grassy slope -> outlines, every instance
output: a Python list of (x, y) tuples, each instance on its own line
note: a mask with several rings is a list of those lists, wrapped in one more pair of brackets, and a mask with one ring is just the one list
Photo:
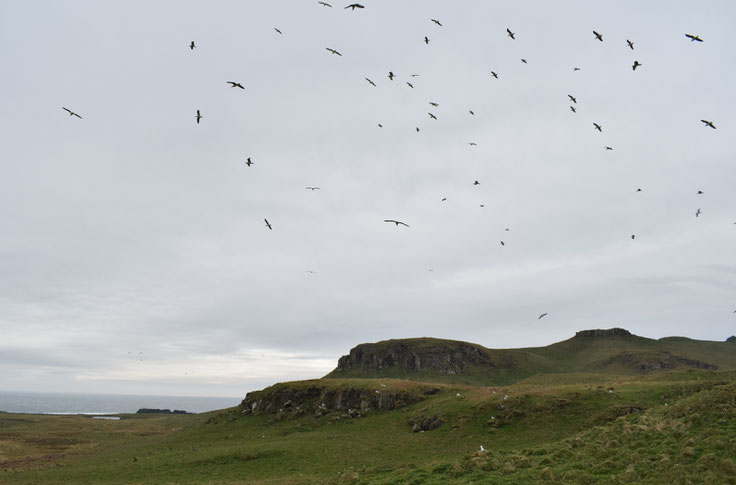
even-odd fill
[[(690, 370), (637, 376), (577, 374), (540, 375), (504, 388), (475, 387), (441, 386), (442, 392), (413, 405), (393, 411), (373, 412), (362, 418), (344, 418), (338, 414), (317, 418), (312, 415), (276, 420), (271, 413), (238, 418), (239, 413), (196, 416), (135, 416), (123, 421), (100, 421), (82, 417), (0, 415), (0, 457), (11, 462), (0, 465), (0, 483), (97, 483), (449, 483), (709, 483), (732, 483), (736, 473), (733, 457), (736, 434), (736, 372), (714, 372)], [(437, 429), (422, 433), (411, 433), (409, 420), (418, 415), (441, 414), (447, 423)], [(326, 381), (328, 385), (409, 388), (415, 384), (404, 381)], [(20, 461), (23, 456), (44, 457)], [(478, 452), (480, 444), (490, 452)]]

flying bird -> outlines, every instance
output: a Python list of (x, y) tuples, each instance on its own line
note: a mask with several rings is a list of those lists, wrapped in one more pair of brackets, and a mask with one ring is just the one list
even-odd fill
[(635, 240), (635, 235), (632, 234), (631, 237), (632, 240)]
[(440, 200), (443, 202), (447, 200), (447, 199), (448, 198), (444, 197)]
[(578, 67), (574, 67), (573, 69), (574, 71), (578, 71), (581, 69)]
[(698, 208), (695, 214), (696, 217), (700, 217), (699, 216), (702, 212), (700, 208)]
[(429, 42), (429, 39), (426, 35), (424, 38), (425, 45), (426, 43), (428, 46)]
[(279, 30), (281, 29), (275, 28), (274, 29), (277, 33), (281, 34), (283, 33)]
[(527, 64), (527, 60), (523, 58), (521, 58), (521, 62), (525, 64)]
[(697, 195), (702, 195), (705, 193), (701, 190), (698, 190), (696, 194)]
[(330, 7), (331, 9), (332, 5), (330, 4), (322, 1), (318, 1), (318, 4), (322, 5), (326, 7)]
[(609, 146), (605, 146), (605, 149), (609, 151), (612, 151), (613, 149), (613, 148)]
[(441, 27), (442, 25), (439, 20), (434, 19), (430, 19), (432, 22)]
[(505, 246), (505, 242), (504, 241), (500, 241), (501, 246)]
[(510, 38), (515, 39), (515, 34), (508, 28), (506, 29), (507, 33), (507, 34)]
[(576, 109), (572, 106), (570, 106), (570, 110), (574, 113), (576, 113)]
[(233, 88), (237, 87), (243, 89), (245, 89), (243, 85), (240, 83), (239, 82), (227, 81), (227, 83), (231, 85), (231, 88)]
[(478, 186), (476, 185), (480, 185), (479, 181), (475, 180), (473, 184), (473, 185)]
[(392, 71), (389, 71), (389, 72), (388, 76), (390, 80), (394, 80), (393, 79), (395, 76)]
[(469, 114), (472, 115), (476, 114), (474, 113), (473, 110), (469, 110)]
[(687, 38), (689, 38), (691, 41), (692, 42), (694, 41), (703, 42), (703, 39), (700, 38), (699, 35), (697, 35), (685, 34)]
[(83, 119), (80, 115), (64, 107), (62, 107), (62, 109), (68, 112), (70, 116), (75, 116), (81, 119)]
[(491, 71), (491, 75), (495, 78), (498, 79), (498, 75), (493, 71)]
[(471, 146), (477, 146), (477, 143), (473, 142), (472, 142), (467, 143)]
[(193, 50), (196, 46), (194, 41), (191, 41), (190, 46), (189, 44), (190, 50)]
[(417, 74), (412, 74), (409, 76), (413, 77), (417, 77), (421, 75)]
[(641, 188), (637, 188), (636, 191), (636, 192), (640, 192), (643, 190)]
[(380, 128), (384, 127), (383, 126), (383, 125), (379, 123), (377, 126)]
[(376, 85), (372, 80), (366, 77), (365, 80), (370, 84), (375, 87)]
[(627, 39), (626, 41), (628, 45), (630, 48), (630, 49), (634, 50), (634, 43)]
[(701, 120), (705, 125), (706, 127), (710, 127), (714, 129), (717, 129), (712, 121), (702, 120)]
[(250, 166), (254, 164), (254, 162), (252, 162), (250, 157), (248, 157), (246, 162), (245, 163), (246, 165), (250, 167)]
[(200, 124), (200, 120), (202, 119), (202, 115), (200, 114), (200, 110), (197, 110), (196, 113), (196, 120), (197, 124)]
[(568, 94), (568, 96), (573, 103), (577, 104), (576, 98), (571, 95)]
[(414, 87), (411, 83), (407, 82), (406, 83), (409, 87), (413, 89)]
[(603, 40), (602, 35), (595, 31), (593, 31), (594, 34), (596, 39), (602, 42)]
[(327, 50), (333, 54), (335, 54), (339, 56), (343, 56), (337, 50), (330, 48), (326, 48), (326, 50)]
[(409, 225), (403, 222), (395, 220), (384, 220), (384, 222), (390, 223), (394, 223), (398, 228), (398, 225), (403, 225), (407, 227), (411, 227)]
[(633, 65), (632, 66), (632, 70), (634, 70), (635, 71), (637, 67), (641, 66), (642, 64), (635, 60)]
[(353, 11), (357, 8), (362, 9), (365, 7), (362, 5), (357, 3), (353, 3), (345, 7), (345, 9), (351, 8)]
[(538, 318), (538, 320), (542, 318), (547, 315), (549, 314), (547, 313), (542, 313)]
[(268, 220), (264, 218), (265, 223), (268, 229), (271, 230), (272, 230), (272, 227)]
[(430, 112), (428, 112), (429, 117), (435, 120), (437, 120), (437, 117), (433, 114)]
[(321, 187), (313, 186), (308, 186), (304, 188), (310, 190), (312, 191), (321, 189), (319, 188)]
[(598, 123), (593, 123), (593, 124), (595, 128), (596, 129), (600, 132), (602, 132), (602, 128), (601, 125), (597, 124)]
[(438, 107), (439, 105), (438, 103), (434, 102), (429, 102), (429, 104), (435, 107)]

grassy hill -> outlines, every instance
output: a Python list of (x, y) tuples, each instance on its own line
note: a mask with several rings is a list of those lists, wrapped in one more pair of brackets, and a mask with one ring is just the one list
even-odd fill
[[(393, 341), (415, 351), (418, 345), (437, 353), (449, 348), (455, 356), (476, 356), (476, 365), (442, 357), (443, 370), (463, 369), (476, 378), (495, 375), (485, 367), (506, 364), (513, 385), (467, 385), (440, 381), (456, 376), (421, 369), (430, 360), (415, 360), (425, 381), (399, 379), (329, 378), (280, 383), (250, 394), (235, 408), (198, 415), (123, 415), (121, 421), (102, 421), (83, 416), (38, 416), (0, 413), (0, 483), (5, 484), (477, 484), (587, 484), (736, 483), (736, 370), (725, 369), (733, 357), (733, 343), (701, 342), (681, 338), (654, 340), (627, 335), (578, 335), (571, 339), (545, 347), (482, 353), (483, 347), (473, 345), (462, 351), (463, 343), (420, 338), (413, 342)], [(718, 365), (718, 370), (697, 367), (693, 361)], [(527, 376), (536, 365), (548, 371)], [(656, 367), (668, 361), (672, 368)]]

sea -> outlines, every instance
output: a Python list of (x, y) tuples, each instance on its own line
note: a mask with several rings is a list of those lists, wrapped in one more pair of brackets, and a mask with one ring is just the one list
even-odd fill
[(124, 413), (133, 413), (142, 408), (181, 410), (193, 413), (199, 413), (228, 408), (238, 405), (243, 398), (239, 397), (162, 396), (140, 395), (86, 394), (27, 392), (16, 392), (0, 391), (0, 412), (35, 414), (75, 414), (102, 415)]

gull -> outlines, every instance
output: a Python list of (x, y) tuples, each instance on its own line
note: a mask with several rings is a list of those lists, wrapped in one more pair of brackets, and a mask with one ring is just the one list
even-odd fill
[(190, 46), (189, 44), (190, 50), (193, 50), (196, 46), (194, 41), (191, 41)]
[(417, 74), (412, 74), (409, 76), (413, 77), (417, 77), (421, 75)]
[(380, 128), (384, 127), (383, 126), (383, 125), (379, 123), (377, 126)]
[(574, 71), (578, 71), (581, 69), (578, 67), (574, 67), (573, 69)]
[(473, 184), (474, 185), (480, 185), (479, 181), (475, 180)]
[(504, 241), (500, 241), (501, 246), (505, 246), (505, 242)]
[(304, 188), (310, 190), (312, 191), (321, 189), (319, 188), (321, 187), (313, 186), (308, 186)]
[(316, 274), (316, 272), (312, 270), (306, 270), (306, 273), (311, 274)]
[(435, 120), (437, 120), (437, 117), (433, 114), (430, 112), (428, 112), (429, 117)]
[(641, 188), (637, 188), (636, 191), (636, 192), (640, 192), (643, 190)]
[(196, 120), (197, 124), (200, 124), (200, 119), (201, 121), (202, 115), (200, 114), (200, 110), (197, 110), (196, 113)]
[(414, 87), (411, 83), (407, 82), (406, 83), (409, 87), (413, 89)]
[(430, 19), (432, 22), (441, 27), (442, 25), (438, 20), (434, 19)]
[(420, 132), (420, 128), (419, 127), (415, 127), (417, 133)]
[(443, 200), (443, 202), (447, 200), (446, 196), (445, 198), (444, 196), (441, 200), (442, 202)]
[(375, 87), (376, 85), (372, 80), (366, 77), (365, 80), (370, 84)]
[(473, 110), (469, 110), (469, 114), (472, 115), (476, 114), (474, 113)]
[(521, 62), (525, 64), (527, 64), (527, 60), (523, 58), (521, 58)]
[(353, 11), (357, 8), (362, 9), (365, 7), (362, 5), (357, 3), (353, 3), (345, 7), (345, 9), (351, 8)]
[(703, 42), (703, 39), (700, 38), (699, 35), (697, 35), (685, 34), (687, 38), (689, 38), (691, 41), (692, 42), (694, 41)]
[(574, 113), (576, 113), (576, 109), (572, 106), (570, 106), (570, 110)]
[(330, 4), (322, 1), (318, 1), (318, 4), (322, 5), (326, 7), (330, 7), (331, 9), (332, 5)]
[(426, 35), (424, 38), (425, 45), (426, 43), (428, 46), (429, 42), (429, 39)]
[(265, 223), (269, 230), (272, 230), (272, 227), (268, 220), (264, 218)]
[(605, 146), (605, 149), (611, 151), (613, 150), (613, 148), (609, 146)]
[(429, 104), (435, 107), (439, 107), (439, 104), (435, 102), (429, 102)]
[(326, 50), (327, 50), (333, 54), (335, 54), (339, 56), (343, 56), (336, 50), (331, 48), (326, 48)]
[(274, 28), (274, 29), (277, 33), (282, 34), (282, 33), (278, 28)]
[(701, 190), (698, 190), (696, 194), (697, 195), (702, 195), (705, 193)]
[(710, 127), (714, 129), (717, 129), (712, 121), (702, 120), (701, 120), (705, 125), (706, 127)]
[(602, 42), (603, 40), (602, 35), (595, 31), (593, 31), (594, 34), (596, 39)]
[(568, 94), (568, 96), (573, 103), (577, 104), (576, 98), (571, 95)]
[(81, 119), (83, 119), (81, 116), (74, 112), (69, 109), (62, 107), (62, 109), (68, 112), (70, 116), (75, 116)]
[(635, 235), (632, 234), (631, 237), (632, 241), (633, 240), (635, 239)]
[(637, 67), (641, 66), (642, 64), (635, 60), (633, 65), (632, 66), (632, 70), (634, 70), (635, 71)]
[(626, 41), (629, 47), (633, 50), (634, 50), (634, 43), (627, 39)]
[(493, 71), (491, 71), (491, 75), (495, 78), (498, 79), (498, 75)]
[(596, 129), (600, 132), (602, 132), (602, 128), (601, 125), (597, 124), (598, 123), (593, 123), (593, 124), (595, 128)]
[(246, 162), (245, 163), (246, 165), (250, 167), (250, 166), (254, 164), (254, 162), (252, 162), (250, 157), (248, 157)]
[(484, 445), (480, 445), (480, 451), (482, 452), (486, 451), (483, 446)]
[(700, 217), (699, 216), (702, 212), (700, 208), (698, 208), (695, 214), (696, 217)]
[(477, 143), (473, 142), (472, 142), (467, 143), (471, 146), (477, 146)]
[(388, 76), (390, 80), (394, 80), (393, 79), (395, 76), (392, 71), (389, 71), (389, 72)]
[(508, 27), (506, 30), (507, 31), (507, 35), (513, 39), (515, 39), (515, 34), (513, 32), (512, 33)]
[(227, 81), (228, 84), (231, 84), (231, 88), (233, 88), (237, 87), (243, 89), (245, 89), (243, 85), (240, 83), (239, 82)]
[(542, 318), (547, 315), (549, 314), (547, 313), (542, 313), (538, 318), (538, 320)]
[(409, 225), (403, 222), (395, 220), (384, 220), (384, 222), (390, 223), (394, 223), (398, 228), (398, 225), (403, 225), (407, 227), (411, 227)]

